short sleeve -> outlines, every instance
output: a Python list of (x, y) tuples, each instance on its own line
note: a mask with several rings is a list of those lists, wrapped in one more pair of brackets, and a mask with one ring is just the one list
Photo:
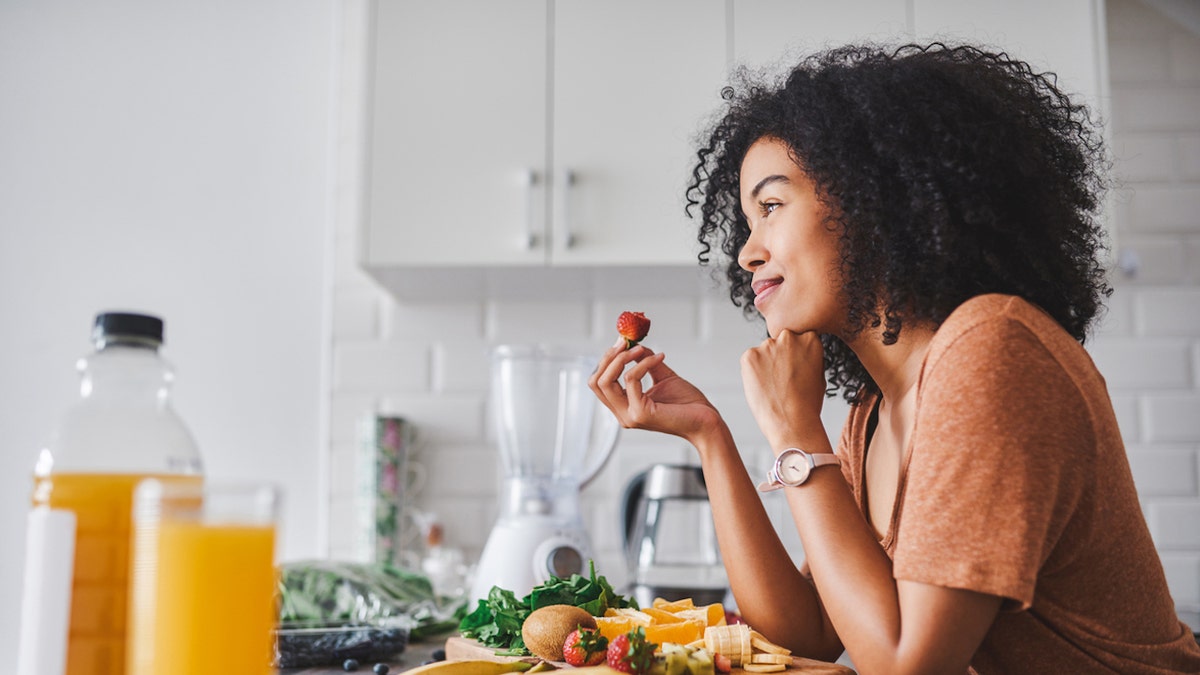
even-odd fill
[(895, 578), (992, 594), (1006, 598), (1006, 609), (1027, 609), (1032, 603), (1038, 574), (1078, 504), (1091, 464), (1094, 441), (1083, 397), (1064, 368), (1024, 323), (1000, 316), (969, 327), (931, 355), (919, 385), (916, 419), (903, 484), (893, 560)]

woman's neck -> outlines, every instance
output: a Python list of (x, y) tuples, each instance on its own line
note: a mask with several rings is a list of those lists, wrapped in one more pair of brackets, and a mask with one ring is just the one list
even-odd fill
[(910, 326), (906, 325), (895, 343), (886, 346), (882, 340), (881, 329), (865, 330), (848, 343), (881, 392), (884, 402), (899, 401), (913, 389), (920, 375), (922, 364), (936, 330), (931, 326)]

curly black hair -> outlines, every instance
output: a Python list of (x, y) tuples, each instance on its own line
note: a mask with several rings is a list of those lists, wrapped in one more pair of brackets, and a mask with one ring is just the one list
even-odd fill
[(889, 49), (873, 45), (849, 45), (810, 56), (795, 67), (781, 84), (761, 83), (743, 71), (738, 86), (722, 90), (728, 107), (699, 151), (687, 194), (687, 215), (699, 204), (700, 264), (707, 264), (715, 246), (726, 258), (724, 266), (731, 299), (748, 315), (753, 314), (752, 274), (739, 266), (736, 259), (750, 232), (739, 201), (739, 172), (745, 153), (758, 138), (769, 137), (786, 142), (797, 165), (812, 179), (840, 237), (841, 276), (851, 336), (822, 335), (829, 396), (840, 390), (852, 402), (877, 387), (843, 339), (881, 325), (884, 344), (895, 343), (905, 323), (938, 325), (964, 301), (983, 293), (1011, 293), (1042, 307), (1081, 343), (1111, 290), (1102, 261), (1107, 247), (1100, 215), (1109, 165), (1105, 147), (1088, 110), (1059, 90), (1054, 74), (1035, 72), (1027, 63), (972, 46), (909, 44)]

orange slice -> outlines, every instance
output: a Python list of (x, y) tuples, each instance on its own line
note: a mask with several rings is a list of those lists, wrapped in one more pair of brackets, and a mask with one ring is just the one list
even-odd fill
[(684, 610), (679, 614), (674, 613), (658, 608), (649, 607), (640, 610), (645, 614), (650, 616), (655, 624), (664, 624), (677, 623), (685, 620), (687, 617), (681, 616), (682, 612), (686, 612), (690, 610)]
[(683, 609), (689, 609), (694, 608), (694, 601), (690, 598), (686, 598), (674, 601), (668, 601), (660, 597), (654, 599), (652, 605), (655, 608), (664, 610), (670, 612), (674, 612)]
[(610, 641), (614, 639), (617, 635), (625, 634), (634, 628), (634, 623), (630, 617), (617, 615), (615, 616), (596, 617), (597, 627), (601, 634)]
[(700, 621), (687, 620), (674, 623), (649, 625), (645, 628), (646, 640), (660, 645), (669, 642), (685, 645), (702, 638), (705, 626)]

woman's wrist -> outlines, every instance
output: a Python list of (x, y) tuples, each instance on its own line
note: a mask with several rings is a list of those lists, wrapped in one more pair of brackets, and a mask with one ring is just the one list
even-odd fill
[(769, 441), (773, 454), (777, 456), (787, 448), (798, 448), (810, 454), (833, 453), (833, 447), (823, 426), (817, 424), (816, 428), (803, 431), (791, 431), (774, 435)]
[(694, 446), (700, 456), (702, 462), (711, 455), (732, 448), (736, 452), (736, 446), (727, 424), (722, 418), (715, 424), (706, 426), (695, 434), (689, 436), (686, 440)]

